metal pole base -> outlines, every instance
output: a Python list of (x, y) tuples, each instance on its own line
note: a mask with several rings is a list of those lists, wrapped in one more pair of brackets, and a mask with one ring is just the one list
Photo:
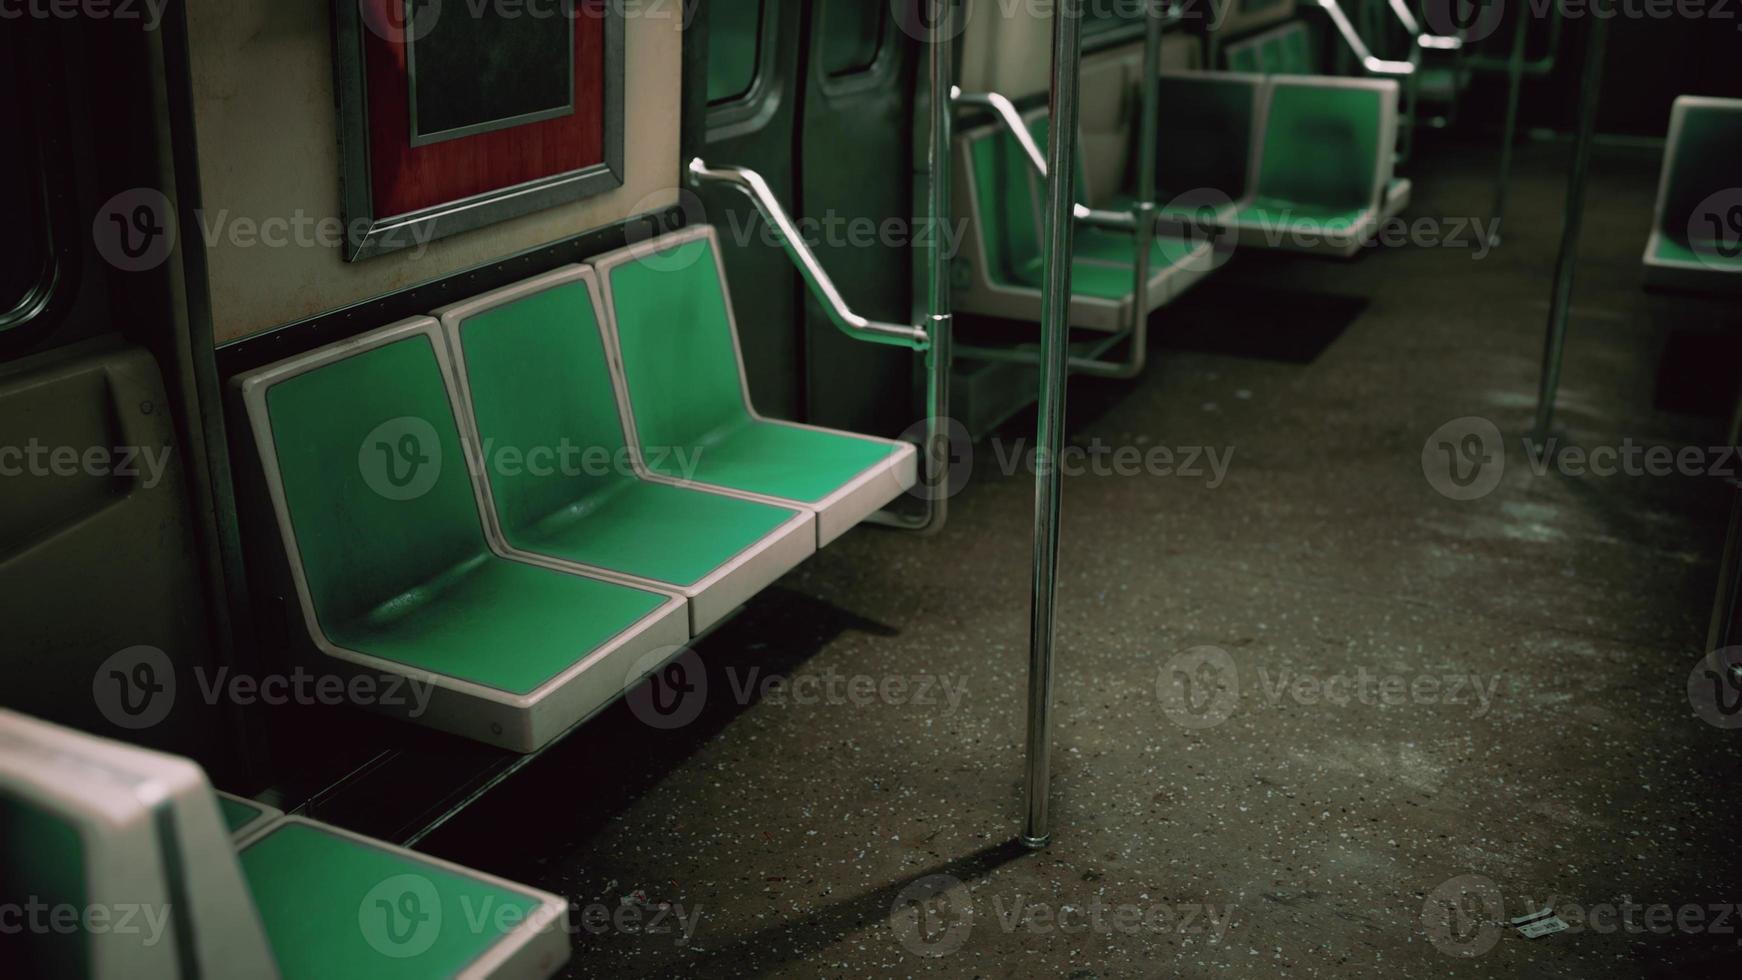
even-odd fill
[(1050, 845), (1051, 838), (1050, 834), (1039, 837), (1030, 837), (1025, 834), (1019, 838), (1024, 847), (1034, 850), (1044, 849)]

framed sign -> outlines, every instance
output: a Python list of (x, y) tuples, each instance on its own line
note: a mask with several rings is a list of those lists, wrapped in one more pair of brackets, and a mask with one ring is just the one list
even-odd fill
[(623, 184), (623, 5), (605, 0), (528, 0), (512, 3), (482, 3), (477, 0), (334, 0), (343, 215), (346, 228), (345, 259), (353, 262), (613, 190)]

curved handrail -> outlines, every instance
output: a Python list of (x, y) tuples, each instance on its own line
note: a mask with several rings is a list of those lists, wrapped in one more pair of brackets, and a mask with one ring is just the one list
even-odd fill
[(1344, 42), (1360, 61), (1364, 69), (1371, 74), (1385, 76), (1406, 77), (1416, 74), (1416, 65), (1410, 62), (1382, 59), (1373, 55), (1356, 30), (1337, 0), (1316, 0), (1318, 6), (1324, 10)]
[(810, 247), (804, 242), (792, 220), (766, 180), (753, 170), (734, 166), (711, 166), (698, 157), (691, 161), (688, 171), (694, 184), (717, 183), (737, 189), (751, 200), (765, 219), (778, 230), (784, 250), (797, 267), (810, 290), (822, 304), (834, 325), (844, 333), (857, 339), (923, 351), (930, 347), (930, 337), (922, 326), (875, 321), (859, 315), (852, 310)]
[[(959, 87), (951, 89), (955, 104), (980, 107), (991, 111), (1006, 131), (1016, 140), (1034, 173), (1044, 181), (1048, 174), (1045, 158), (1014, 104), (1008, 97), (996, 92), (965, 93)], [(1079, 221), (1092, 227), (1132, 232), (1137, 226), (1131, 213), (1092, 209), (1077, 202), (1073, 206), (1073, 216)]]

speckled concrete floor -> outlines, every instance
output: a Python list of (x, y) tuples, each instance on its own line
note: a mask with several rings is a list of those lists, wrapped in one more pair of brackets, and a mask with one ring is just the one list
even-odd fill
[[(980, 445), (947, 532), (932, 541), (862, 528), (815, 558), (699, 646), (707, 690), (677, 701), (678, 728), (644, 724), (645, 699), (615, 708), (426, 842), (436, 852), (575, 899), (573, 976), (1602, 977), (1736, 975), (1742, 880), (1730, 834), (1741, 735), (1698, 720), (1686, 684), (1703, 643), (1727, 491), (1717, 478), (1535, 475), (1518, 443), (1531, 416), (1567, 149), (1540, 145), (1524, 153), (1508, 245), (1478, 261), (1467, 248), (1384, 248), (1351, 263), (1249, 256), (1157, 325), (1160, 361), (1139, 383), (1074, 385), (1072, 439), (1079, 446), (1208, 447), (1233, 455), (1224, 477), (1084, 475), (1067, 480), (1060, 596), (1054, 846), (1035, 854), (1010, 845), (1019, 819), (1032, 481), (999, 469), (1032, 417)], [(1580, 445), (1713, 445), (1724, 430), (1717, 418), (1659, 411), (1658, 369), (1671, 332), (1715, 328), (1729, 311), (1702, 300), (1644, 294), (1638, 275), (1657, 161), (1608, 151), (1598, 158), (1561, 404), (1566, 441)], [(1306, 364), (1255, 356), (1299, 326), (1280, 308), (1237, 356), (1179, 349), (1179, 337), (1216, 340), (1216, 303), (1250, 302), (1257, 288), (1366, 299), (1345, 331)], [(1492, 420), (1507, 441), (1505, 473), (1491, 495), (1461, 503), (1434, 490), (1422, 450), (1442, 424), (1471, 415)], [(1414, 216), (1485, 215), (1491, 153), (1443, 145), (1420, 170)], [(1552, 901), (1573, 929), (1533, 941), (1492, 924)]]

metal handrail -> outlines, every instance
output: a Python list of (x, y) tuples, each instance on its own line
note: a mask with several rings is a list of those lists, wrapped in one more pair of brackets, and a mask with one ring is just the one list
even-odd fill
[(1463, 48), (1465, 39), (1455, 36), (1439, 35), (1426, 32), (1408, 5), (1407, 0), (1388, 0), (1388, 7), (1398, 19), (1405, 32), (1412, 37), (1418, 47), (1429, 50), (1457, 51)]
[[(1160, 58), (1162, 33), (1167, 24), (1178, 19), (1178, 7), (1163, 8), (1156, 2), (1147, 11), (1140, 104), (1137, 199), (1131, 212), (1095, 210), (1077, 202), (1071, 206), (1075, 220), (1092, 227), (1134, 235), (1133, 290), (1128, 322), (1118, 333), (1095, 344), (1088, 355), (1069, 355), (1066, 359), (1067, 371), (1098, 377), (1128, 379), (1139, 376), (1147, 366), (1149, 298), (1152, 244), (1155, 233), (1157, 216), (1155, 180), (1160, 104)], [(953, 89), (954, 102), (990, 110), (1006, 132), (1016, 140), (1034, 173), (1045, 181), (1049, 173), (1046, 161), (1011, 99), (997, 92), (966, 93)], [(957, 353), (964, 357), (988, 362), (1041, 365), (1042, 352), (1031, 349), (975, 346), (962, 346)], [(1122, 360), (1109, 360), (1103, 355), (1128, 339), (1130, 347)]]
[(1385, 76), (1404, 77), (1413, 76), (1418, 68), (1413, 62), (1382, 59), (1374, 55), (1359, 34), (1337, 0), (1316, 0), (1317, 4), (1325, 11), (1344, 42), (1361, 63), (1364, 69), (1371, 74)]
[[(1034, 173), (1044, 181), (1049, 173), (1045, 157), (1012, 101), (1001, 93), (995, 92), (964, 93), (959, 87), (952, 90), (953, 101), (958, 105), (979, 107), (990, 110), (1006, 132), (1015, 139)], [(1073, 217), (1092, 227), (1129, 232), (1136, 229), (1132, 214), (1094, 209), (1079, 202), (1073, 204)]]
[(809, 245), (804, 242), (795, 224), (765, 179), (753, 170), (734, 166), (711, 166), (698, 157), (690, 162), (688, 169), (694, 184), (718, 183), (739, 190), (753, 202), (763, 217), (778, 230), (783, 249), (798, 269), (814, 296), (821, 302), (834, 325), (849, 337), (922, 351), (930, 346), (926, 330), (921, 326), (875, 321), (857, 314), (851, 309)]

